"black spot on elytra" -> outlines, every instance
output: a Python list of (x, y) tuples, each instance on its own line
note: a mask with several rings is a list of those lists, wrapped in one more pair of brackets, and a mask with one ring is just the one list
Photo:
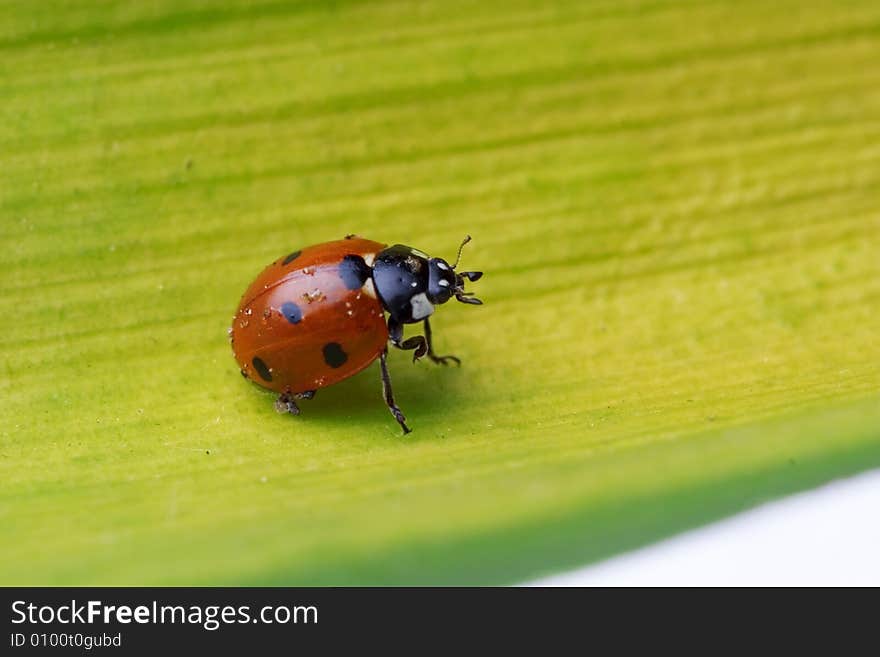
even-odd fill
[(282, 265), (287, 265), (294, 261), (294, 260), (300, 256), (302, 250), (298, 250), (293, 252), (286, 256), (282, 262)]
[(279, 308), (286, 320), (292, 324), (298, 324), (302, 319), (302, 312), (299, 306), (293, 302), (287, 301)]
[(253, 366), (262, 379), (268, 382), (272, 382), (272, 376), (270, 371), (268, 367), (264, 361), (258, 357), (253, 357), (252, 362)]
[(346, 287), (351, 290), (360, 289), (371, 275), (371, 269), (366, 263), (362, 257), (357, 255), (346, 255), (343, 259), (339, 266), (339, 273), (342, 280)]
[(325, 362), (332, 368), (336, 368), (340, 367), (347, 362), (348, 356), (343, 350), (340, 344), (333, 342), (326, 344), (323, 348), (323, 354)]

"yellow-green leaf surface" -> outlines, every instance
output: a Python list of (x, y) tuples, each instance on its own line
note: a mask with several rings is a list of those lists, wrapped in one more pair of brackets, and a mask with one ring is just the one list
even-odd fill
[[(880, 65), (880, 4), (873, 2), (520, 1), (508, 2), (30, 2), (0, 3), (0, 314), (0, 584), (505, 583), (606, 556), (768, 499), (880, 464)], [(348, 233), (451, 257), (464, 233), (473, 236), (462, 263), (487, 275), (474, 285), (485, 306), (442, 306), (433, 322), (438, 349), (461, 356), (462, 368), (441, 368), (396, 351), (389, 360), (397, 396), (415, 431), (404, 438), (381, 401), (378, 366), (318, 394), (298, 418), (274, 413), (273, 397), (240, 377), (225, 333), (241, 293), (263, 266), (294, 249)]]

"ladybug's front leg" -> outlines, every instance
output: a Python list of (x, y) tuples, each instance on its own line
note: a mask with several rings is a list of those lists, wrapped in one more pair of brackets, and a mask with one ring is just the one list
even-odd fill
[(393, 345), (402, 350), (414, 350), (413, 363), (429, 353), (429, 345), (424, 336), (414, 336), (402, 342), (403, 332), (403, 324), (389, 317), (388, 323), (389, 337)]
[(461, 362), (459, 358), (453, 355), (437, 356), (433, 350), (432, 335), (429, 319), (425, 317), (424, 324), (425, 339), (427, 347), (427, 355), (431, 360), (433, 362), (438, 364), (447, 365), (449, 361), (455, 362), (456, 364), (460, 366)]

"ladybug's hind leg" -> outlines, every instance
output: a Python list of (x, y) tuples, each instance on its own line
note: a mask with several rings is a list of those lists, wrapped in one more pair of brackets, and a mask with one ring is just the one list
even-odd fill
[(275, 408), (278, 413), (289, 413), (295, 415), (299, 415), (301, 411), (295, 401), (299, 399), (312, 399), (315, 394), (315, 390), (306, 391), (299, 393), (292, 393), (288, 390), (279, 395), (275, 403)]
[(383, 390), (383, 394), (386, 404), (394, 417), (403, 429), (404, 434), (411, 432), (411, 429), (407, 426), (405, 416), (395, 402), (391, 386), (391, 383), (386, 361), (387, 357), (387, 348), (380, 355), (380, 365)]
[(289, 413), (295, 415), (300, 415), (300, 410), (295, 401), (295, 396), (288, 391), (287, 391), (280, 394), (275, 403), (275, 410), (279, 413)]

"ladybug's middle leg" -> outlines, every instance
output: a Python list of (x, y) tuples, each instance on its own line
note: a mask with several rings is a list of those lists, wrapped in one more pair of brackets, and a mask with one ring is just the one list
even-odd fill
[(391, 383), (386, 361), (387, 357), (387, 349), (384, 349), (380, 355), (380, 365), (383, 389), (383, 394), (386, 404), (393, 415), (403, 429), (404, 435), (412, 431), (406, 424), (405, 416), (395, 402), (391, 386)]

